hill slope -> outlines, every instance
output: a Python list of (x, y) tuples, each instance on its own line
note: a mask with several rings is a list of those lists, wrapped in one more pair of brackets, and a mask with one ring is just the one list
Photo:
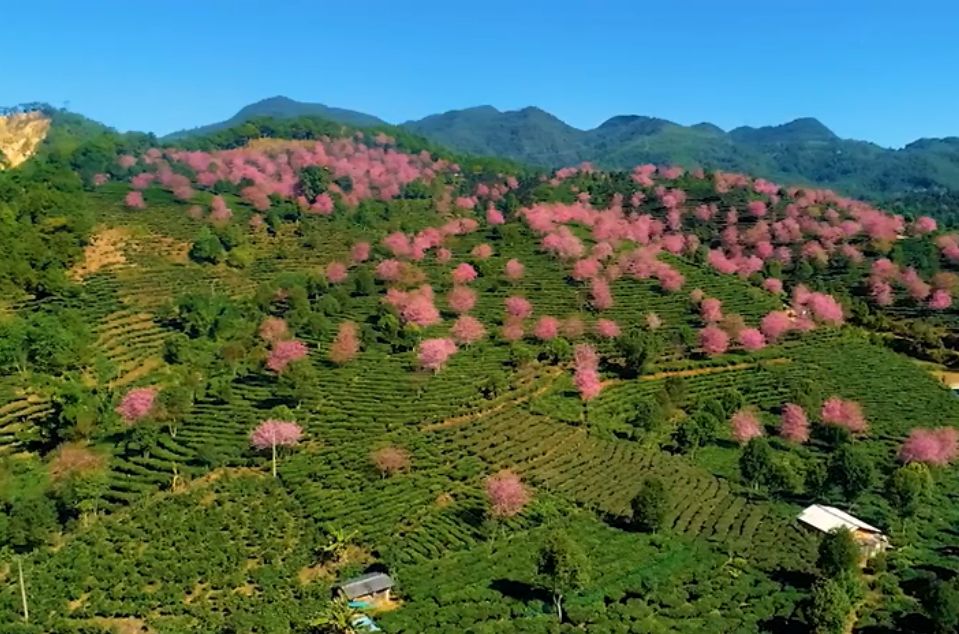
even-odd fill
[[(48, 269), (71, 267), (73, 286), (19, 297), (3, 306), (0, 344), (0, 561), (21, 561), (32, 621), (23, 624), (17, 568), (0, 563), (0, 631), (23, 634), (111, 632), (310, 632), (330, 607), (332, 585), (362, 572), (387, 569), (397, 580), (398, 603), (365, 608), (386, 632), (808, 632), (820, 536), (794, 519), (812, 501), (841, 506), (890, 533), (895, 547), (885, 572), (857, 577), (871, 597), (855, 613), (864, 631), (931, 631), (917, 600), (934, 580), (959, 574), (954, 538), (959, 511), (954, 439), (959, 400), (923, 366), (893, 350), (905, 348), (934, 360), (957, 362), (959, 239), (926, 219), (906, 220), (832, 193), (781, 187), (750, 176), (644, 167), (628, 172), (570, 169), (547, 174), (524, 173), (403, 142), (313, 120), (259, 121), (178, 147), (136, 146), (143, 139), (97, 136), (63, 157), (73, 180), (44, 170), (0, 173), (0, 191), (26, 188), (7, 204), (51, 233), (19, 242), (75, 247), (38, 262)], [(538, 551), (561, 528), (593, 564), (586, 584), (567, 593), (562, 625), (537, 567)], [(63, 225), (71, 209), (50, 187), (96, 214), (94, 239)], [(889, 483), (936, 474), (916, 498), (889, 495)], [(666, 130), (668, 122), (624, 117), (609, 125)]]

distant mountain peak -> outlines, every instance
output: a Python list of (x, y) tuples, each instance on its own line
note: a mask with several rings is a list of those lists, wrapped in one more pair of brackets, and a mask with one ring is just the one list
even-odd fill
[(735, 141), (745, 143), (787, 143), (832, 141), (839, 140), (838, 136), (816, 118), (804, 117), (776, 126), (765, 126), (756, 128), (748, 126), (743, 126), (732, 130), (729, 134)]
[(360, 112), (313, 103), (301, 102), (282, 95), (277, 95), (253, 103), (243, 107), (234, 115), (225, 121), (189, 130), (183, 130), (167, 135), (166, 140), (189, 135), (205, 134), (238, 125), (256, 117), (293, 118), (304, 116), (313, 116), (320, 117), (343, 124), (364, 127), (384, 125), (384, 121), (374, 116)]

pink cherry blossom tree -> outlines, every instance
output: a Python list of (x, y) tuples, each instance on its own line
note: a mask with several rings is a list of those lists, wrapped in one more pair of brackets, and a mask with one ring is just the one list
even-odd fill
[(303, 430), (296, 422), (269, 419), (260, 423), (250, 434), (251, 445), (257, 450), (262, 451), (267, 449), (271, 450), (272, 470), (273, 477), (277, 477), (277, 447), (291, 447), (297, 445), (303, 436)]
[(339, 326), (337, 334), (330, 347), (329, 353), (329, 357), (332, 362), (338, 365), (342, 365), (354, 359), (360, 350), (359, 330), (357, 324), (351, 321), (344, 321)]
[(762, 333), (768, 341), (773, 342), (777, 341), (793, 327), (793, 322), (789, 315), (783, 311), (772, 311), (763, 317), (761, 321), (760, 328)]
[(490, 513), (493, 518), (504, 519), (517, 515), (524, 509), (531, 499), (530, 493), (518, 475), (510, 470), (504, 469), (486, 479), (485, 486), (486, 493), (490, 508)]
[(117, 406), (115, 411), (119, 414), (125, 423), (130, 424), (140, 421), (150, 415), (153, 410), (158, 393), (156, 389), (151, 387), (146, 387), (142, 388), (135, 388), (128, 391)]
[(293, 339), (274, 342), (266, 362), (266, 367), (274, 372), (278, 374), (282, 374), (290, 364), (306, 357), (308, 353), (307, 346), (299, 340)]
[(928, 302), (929, 309), (937, 310), (944, 310), (949, 308), (952, 304), (952, 296), (948, 291), (941, 289), (934, 290)]
[(494, 251), (491, 245), (485, 243), (475, 246), (471, 251), (471, 256), (479, 260), (486, 260), (493, 256)]
[(542, 316), (536, 323), (533, 330), (533, 336), (540, 340), (547, 341), (554, 339), (558, 336), (560, 328), (560, 324), (559, 320), (551, 316)]
[(327, 280), (333, 284), (339, 284), (345, 282), (348, 276), (348, 270), (346, 264), (335, 261), (328, 264), (325, 271)]
[(520, 261), (514, 258), (507, 261), (504, 268), (504, 272), (507, 279), (511, 281), (517, 281), (523, 278), (525, 267)]
[(371, 245), (367, 242), (356, 242), (351, 248), (351, 258), (354, 263), (361, 263), (366, 261), (370, 258), (371, 252)]
[(454, 323), (451, 329), (451, 334), (456, 343), (463, 345), (469, 345), (483, 339), (486, 334), (486, 329), (480, 321), (469, 315), (461, 315)]
[(824, 423), (844, 428), (855, 434), (867, 432), (868, 424), (858, 403), (833, 396), (825, 401), (821, 410), (821, 417)]
[(470, 288), (465, 286), (455, 286), (447, 295), (447, 302), (451, 309), (458, 314), (466, 313), (473, 309), (477, 300), (476, 292)]
[(454, 284), (460, 285), (469, 283), (477, 278), (477, 273), (474, 267), (467, 263), (461, 263), (450, 273)]
[(754, 411), (747, 409), (737, 411), (731, 418), (730, 423), (731, 434), (734, 440), (744, 446), (750, 440), (763, 435), (763, 429), (759, 420)]
[(723, 314), (720, 300), (715, 298), (704, 298), (700, 303), (700, 313), (703, 321), (709, 323), (720, 322), (723, 318)]
[(724, 353), (728, 350), (729, 344), (729, 337), (727, 333), (717, 326), (710, 325), (705, 327), (700, 331), (699, 340), (700, 345), (705, 353), (712, 356)]
[(511, 317), (519, 319), (526, 319), (532, 314), (533, 310), (532, 304), (525, 298), (520, 296), (513, 296), (506, 298), (505, 303), (506, 312)]
[(959, 457), (959, 429), (952, 427), (942, 427), (935, 429), (913, 429), (899, 451), (898, 457), (903, 463), (918, 462), (939, 466), (947, 465)]
[(442, 338), (425, 339), (419, 344), (418, 351), (418, 362), (421, 368), (437, 372), (445, 365), (447, 361), (457, 350), (457, 345), (452, 339)]
[(141, 210), (146, 208), (146, 206), (142, 193), (139, 191), (134, 190), (127, 193), (124, 199), (124, 203), (128, 208)]
[(598, 356), (593, 347), (588, 344), (577, 344), (574, 349), (574, 382), (583, 400), (588, 402), (600, 394), (602, 386), (598, 370)]
[(791, 403), (787, 403), (782, 409), (780, 420), (779, 433), (781, 437), (791, 442), (798, 443), (805, 443), (809, 438), (809, 423), (805, 411), (798, 405)]
[(756, 351), (766, 347), (766, 341), (764, 336), (761, 331), (755, 328), (744, 328), (739, 331), (737, 337), (740, 344), (746, 351)]
[(614, 339), (620, 336), (621, 330), (619, 326), (615, 321), (608, 319), (598, 319), (595, 325), (596, 334), (600, 337), (608, 339)]

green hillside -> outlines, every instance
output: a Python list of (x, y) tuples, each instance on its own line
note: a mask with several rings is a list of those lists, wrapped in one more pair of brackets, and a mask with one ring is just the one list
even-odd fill
[[(959, 400), (938, 377), (959, 364), (959, 239), (910, 207), (899, 217), (842, 196), (725, 172), (629, 166), (628, 171), (540, 170), (450, 153), (402, 128), (357, 129), (339, 120), (263, 119), (179, 141), (55, 126), (42, 151), (19, 169), (0, 173), (2, 247), (17, 253), (0, 271), (0, 633), (198, 632), (315, 633), (360, 631), (348, 621), (365, 613), (385, 632), (796, 632), (800, 631), (929, 632), (949, 618), (958, 572), (959, 473), (956, 469)], [(795, 519), (810, 503), (838, 506), (887, 534), (893, 549), (860, 565), (838, 555), (849, 536), (828, 537)], [(712, 138), (719, 149), (737, 135), (767, 143), (769, 131), (723, 132), (643, 118), (622, 118), (605, 125), (610, 144), (624, 128), (634, 135)], [(395, 581), (392, 601), (353, 607), (330, 599), (336, 583), (368, 571), (388, 572)], [(544, 112), (530, 109), (498, 124), (504, 139), (531, 121), (549, 129), (558, 152), (575, 136)], [(808, 142), (822, 131), (805, 121), (787, 132)], [(449, 134), (468, 136), (469, 126), (448, 122)]]

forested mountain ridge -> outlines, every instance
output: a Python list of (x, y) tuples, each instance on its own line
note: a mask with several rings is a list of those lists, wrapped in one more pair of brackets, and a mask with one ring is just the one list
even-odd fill
[[(479, 155), (501, 157), (548, 168), (562, 167), (588, 161), (604, 169), (624, 169), (640, 163), (670, 164), (745, 172), (778, 181), (817, 185), (876, 200), (887, 200), (917, 193), (959, 191), (959, 138), (920, 139), (900, 149), (890, 149), (862, 141), (841, 139), (819, 121), (806, 117), (780, 125), (755, 128), (742, 127), (726, 132), (709, 122), (686, 126), (662, 119), (632, 115), (615, 116), (592, 130), (580, 130), (535, 107), (503, 112), (490, 105), (437, 114), (401, 124), (406, 128), (452, 150)], [(276, 97), (246, 108), (228, 121), (214, 126), (223, 127), (263, 113), (277, 118), (316, 115), (352, 125), (375, 125), (382, 122), (375, 117)], [(266, 112), (258, 113), (259, 105), (267, 103)]]
[[(53, 112), (51, 130), (32, 159), (0, 174), (0, 247), (19, 250), (0, 264), (0, 634), (63, 634), (235, 632), (353, 634), (360, 612), (389, 633), (484, 631), (492, 634), (597, 632), (930, 632), (958, 622), (959, 556), (952, 546), (959, 515), (959, 401), (936, 376), (959, 364), (959, 234), (912, 210), (899, 216), (842, 195), (737, 173), (643, 163), (615, 172), (583, 165), (543, 171), (501, 160), (458, 155), (396, 126), (361, 129), (315, 118), (263, 119), (173, 142), (113, 131), (69, 113)], [(839, 506), (886, 533), (895, 548), (860, 565), (860, 548), (851, 533), (823, 534), (796, 519), (807, 504)], [(383, 570), (393, 577), (392, 599), (331, 600), (337, 582)], [(622, 118), (607, 127), (664, 128), (662, 121)], [(822, 136), (812, 125), (789, 134)]]

